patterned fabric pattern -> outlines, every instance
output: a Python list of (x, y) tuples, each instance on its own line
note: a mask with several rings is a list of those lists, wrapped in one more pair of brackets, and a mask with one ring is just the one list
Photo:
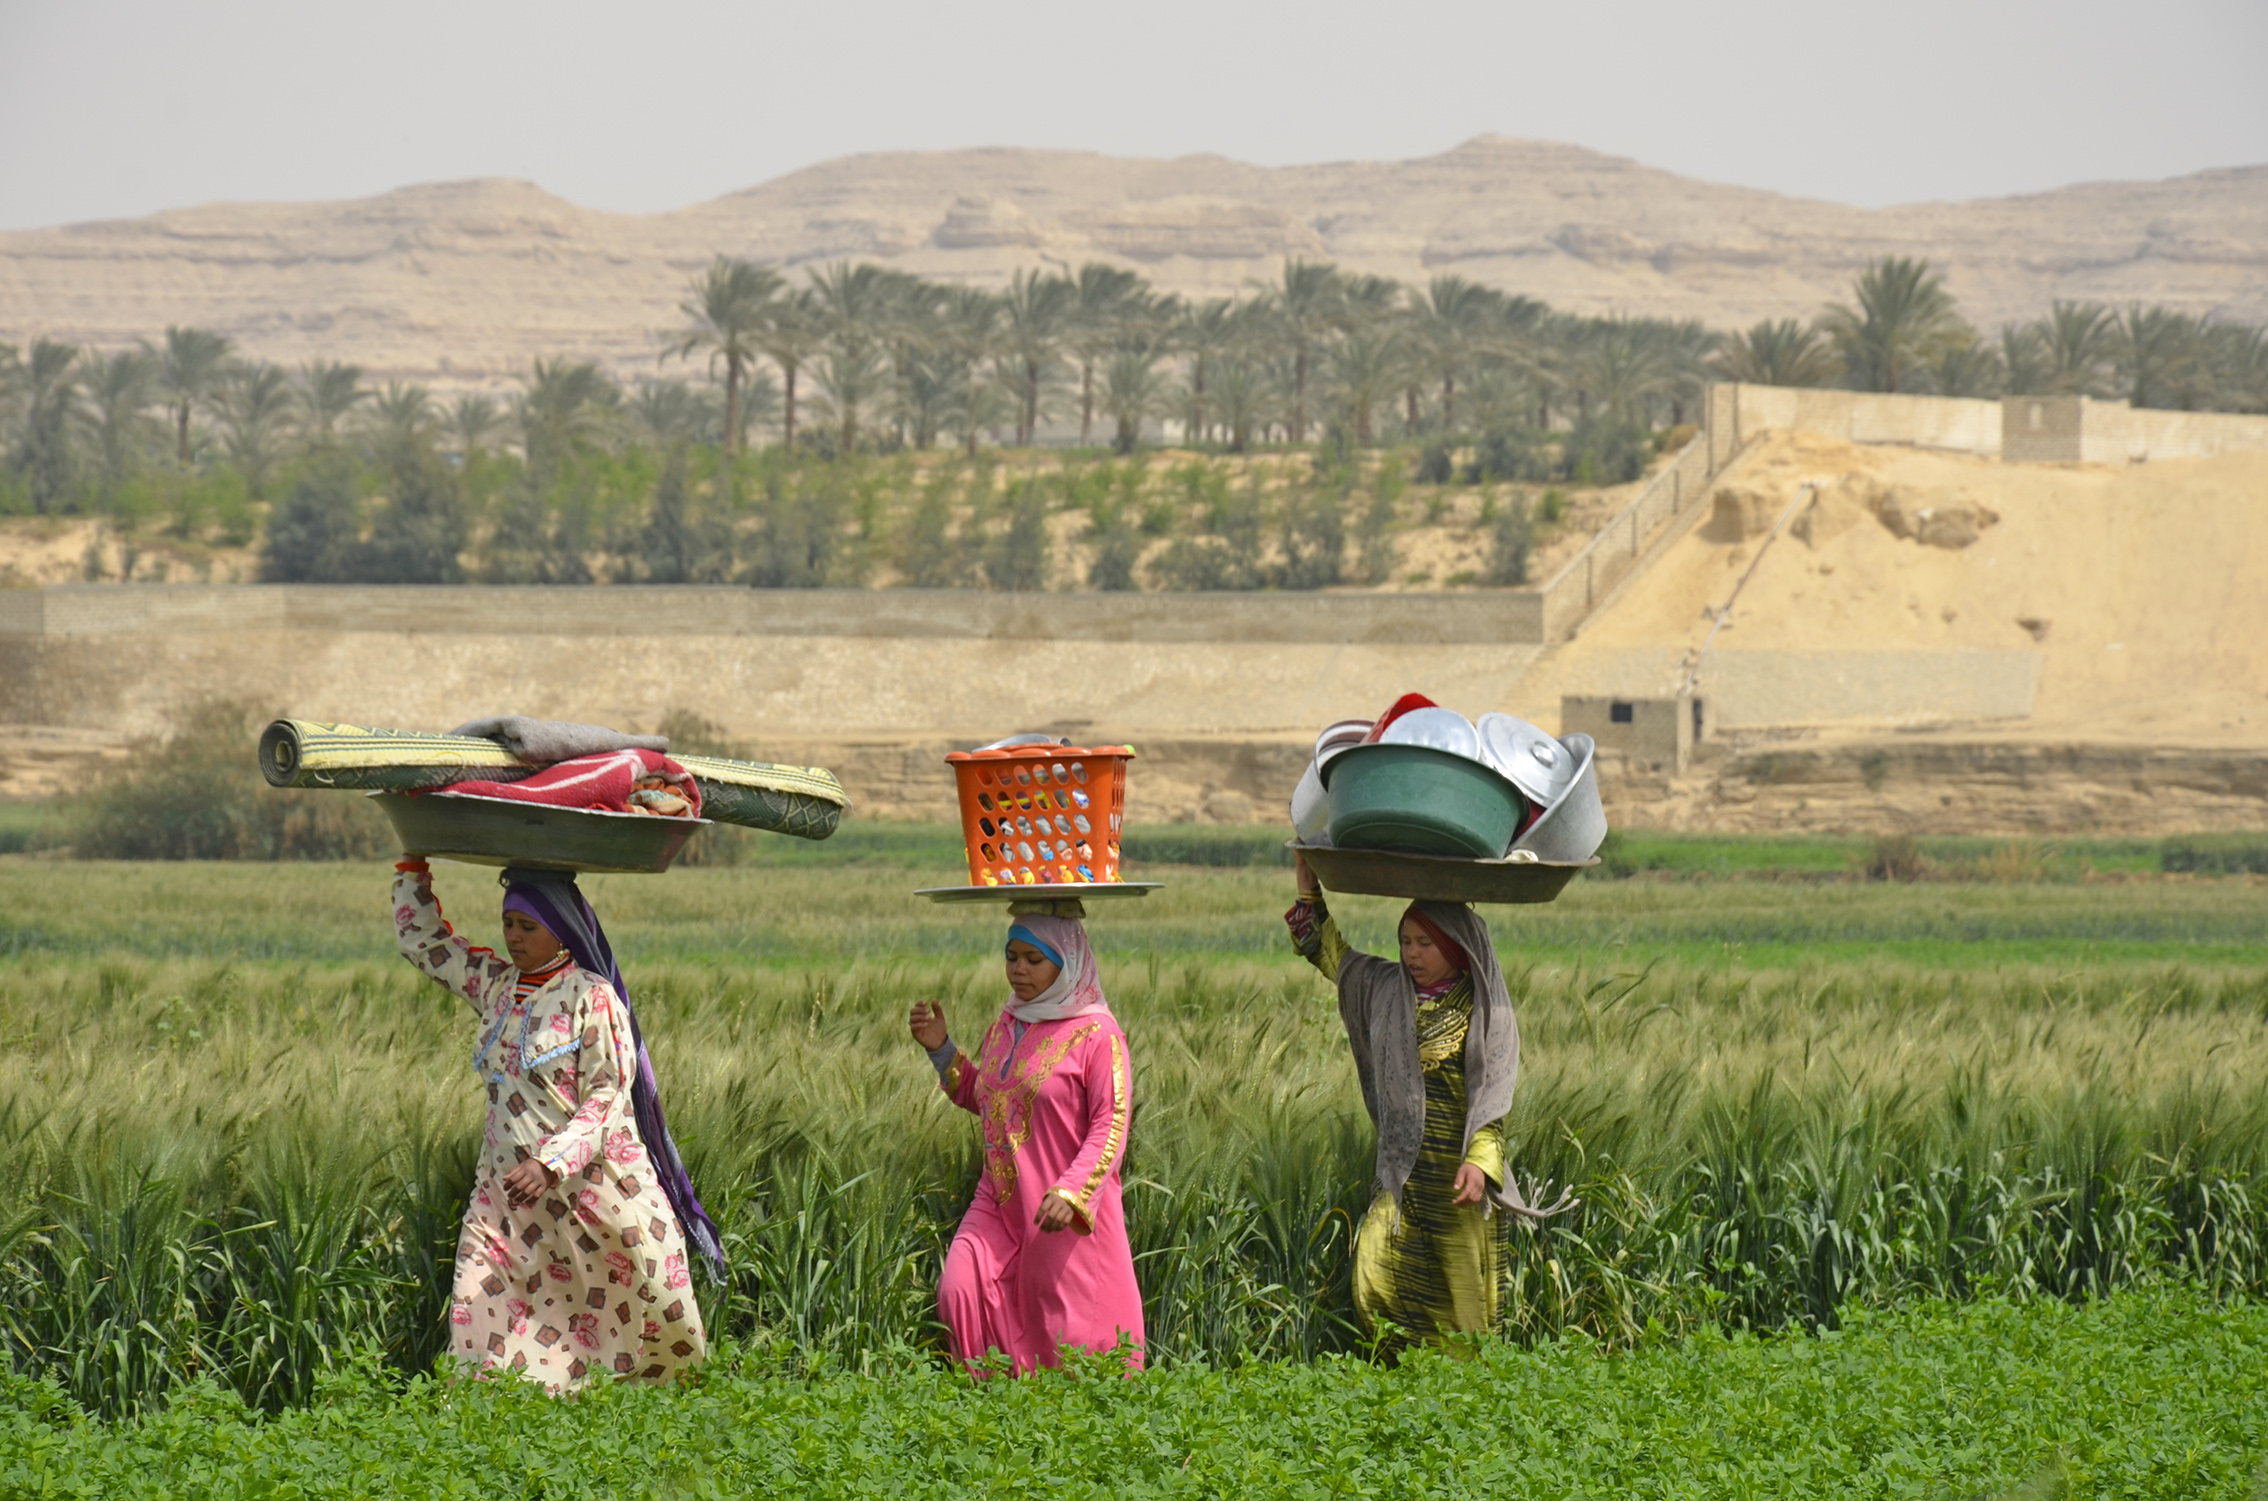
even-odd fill
[[(602, 1378), (660, 1380), (700, 1362), (706, 1354), (705, 1330), (688, 1271), (685, 1241), (664, 1192), (649, 1168), (631, 1108), (628, 1074), (634, 1055), (627, 1018), (609, 983), (567, 963), (525, 988), (512, 961), (456, 936), (433, 898), (429, 873), (413, 868), (396, 875), (394, 915), (400, 949), (412, 964), (473, 1005), (479, 1023), (472, 1064), (485, 1085), (490, 1107), (474, 1184), (460, 1236), (453, 1281), (449, 1348), (457, 1362), (476, 1371), (513, 1371), (557, 1393)], [(521, 1210), (510, 1207), (502, 1179), (518, 1162), (539, 1160), (560, 1178), (551, 1193)]]
[[(1359, 1319), (1374, 1337), (1386, 1324), (1418, 1337), (1490, 1329), (1498, 1319), (1509, 1218), (1485, 1213), (1482, 1205), (1455, 1206), (1455, 1174), (1462, 1164), (1476, 1165), (1493, 1185), (1502, 1186), (1505, 1173), (1505, 1142), (1501, 1120), (1480, 1125), (1468, 1146), (1463, 1140), (1467, 1111), (1465, 1052), (1476, 994), (1469, 975), (1459, 975), (1449, 982), (1417, 991), (1415, 1021), (1424, 1092), (1424, 1123), (1418, 1154), (1398, 1207), (1391, 1196), (1380, 1192), (1364, 1217), (1356, 1238), (1353, 1289)], [(1351, 950), (1321, 902), (1301, 901), (1285, 916), (1299, 953), (1336, 982)]]
[[(261, 738), (259, 758), (264, 778), (274, 786), (379, 791), (409, 791), (447, 786), (474, 778), (507, 782), (534, 773), (499, 743), (482, 738), (283, 719), (270, 725)], [(831, 836), (850, 803), (836, 777), (823, 768), (787, 766), (717, 757), (681, 756), (674, 758), (696, 780), (706, 818), (817, 840)]]
[[(1137, 1364), (1144, 1335), (1142, 1305), (1123, 1215), (1121, 1175), (1131, 1113), (1131, 1062), (1125, 1039), (1109, 1011), (1020, 1025), (1007, 1009), (990, 1026), (974, 1058), (960, 1054), (944, 1071), (941, 1087), (954, 1104), (977, 1115), (982, 1125), (985, 1164), (978, 1190), (948, 1252), (938, 1302), (957, 1356), (975, 1365), (998, 1351), (1021, 1372), (1056, 1363), (1062, 1345), (1106, 1352), (1130, 1338)], [(1042, 1233), (1034, 1221), (1049, 1198), (1066, 1202), (1074, 1213), (1070, 1229)]]

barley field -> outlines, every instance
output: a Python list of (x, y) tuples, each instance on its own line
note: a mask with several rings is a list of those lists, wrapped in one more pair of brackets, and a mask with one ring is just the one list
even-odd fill
[[(1505, 1336), (1515, 1345), (1637, 1349), (1712, 1331), (1835, 1330), (1857, 1313), (1948, 1300), (2076, 1301), (2171, 1282), (2228, 1307), (2268, 1292), (2268, 933), (2258, 877), (2049, 884), (1583, 880), (1549, 908), (1494, 910), (1526, 1048), (1511, 1130), (1519, 1174), (1574, 1187), (1581, 1211), (1514, 1237)], [(67, 862), (0, 858), (0, 1152), (0, 1324), (15, 1371), (91, 1415), (153, 1415), (194, 1389), (275, 1412), (306, 1403), (348, 1368), (415, 1374), (431, 1367), (479, 1120), (469, 1012), (391, 955), (386, 866)], [(935, 1349), (933, 1278), (979, 1167), (973, 1123), (944, 1103), (902, 1020), (913, 997), (943, 996), (957, 1035), (971, 1042), (997, 1006), (999, 914), (933, 906), (909, 895), (940, 872), (877, 859), (714, 868), (587, 881), (626, 965), (685, 1154), (734, 1256), (729, 1286), (706, 1293), (711, 1325), (732, 1347), (805, 1372), (895, 1370)], [(1287, 950), (1284, 870), (1168, 868), (1165, 892), (1093, 916), (1105, 983), (1135, 1049), (1137, 1111), (1127, 1162), (1129, 1215), (1159, 1372), (1362, 1355), (1346, 1275), (1371, 1142), (1327, 986)], [(436, 886), (463, 931), (485, 934), (496, 910), (493, 872), (442, 864)], [(1397, 904), (1348, 898), (1335, 905), (1358, 942), (1384, 947)]]

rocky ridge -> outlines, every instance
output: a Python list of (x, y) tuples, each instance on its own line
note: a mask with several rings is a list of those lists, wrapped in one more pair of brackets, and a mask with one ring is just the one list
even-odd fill
[(649, 371), (687, 276), (720, 251), (793, 267), (871, 258), (926, 276), (997, 286), (1019, 267), (1114, 260), (1184, 295), (1225, 295), (1272, 274), (1285, 256), (1317, 258), (1415, 283), (1449, 271), (1577, 311), (1688, 317), (1731, 328), (1767, 316), (1808, 316), (1842, 291), (1855, 267), (1884, 253), (1924, 255), (1943, 268), (1969, 316), (1981, 326), (2041, 313), (2052, 298), (2161, 301), (2195, 313), (2268, 321), (2268, 165), (2212, 171), (2163, 182), (2086, 184), (2012, 198), (1867, 210), (1697, 181), (1571, 145), (1481, 137), (1427, 159), (1264, 168), (1209, 155), (1157, 161), (1014, 148), (840, 158), (681, 211), (635, 216), (579, 208), (524, 182), (491, 179), (420, 185), (357, 201), (297, 204), (213, 204), (127, 219), (0, 234), (0, 340), (52, 337), (116, 348), (173, 322), (213, 327), (268, 360), (352, 360), (373, 376), (463, 386), (504, 382), (538, 357), (572, 353), (626, 374)]

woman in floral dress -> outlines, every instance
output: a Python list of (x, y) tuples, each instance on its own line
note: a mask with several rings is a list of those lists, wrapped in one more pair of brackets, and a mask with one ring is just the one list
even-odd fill
[(667, 1130), (638, 1028), (605, 935), (570, 875), (508, 870), (503, 914), (507, 956), (469, 944), (443, 918), (425, 861), (406, 859), (396, 866), (394, 914), (400, 950), (411, 963), (471, 1004), (479, 1021), (472, 1063), (488, 1092), (487, 1126), (455, 1260), (449, 1351), (459, 1364), (480, 1371), (510, 1370), (559, 1393), (600, 1377), (658, 1380), (701, 1362), (707, 1342), (688, 1267), (688, 1241), (722, 1271), (714, 1228), (694, 1196)]
[(1127, 1043), (1100, 989), (1097, 965), (1080, 919), (1056, 913), (1077, 903), (1012, 904), (1005, 965), (1011, 996), (971, 1057), (953, 1044), (939, 1003), (917, 1002), (909, 1017), (912, 1035), (930, 1055), (946, 1097), (981, 1120), (985, 1164), (975, 1197), (954, 1238), (941, 1278), (938, 1303), (956, 1357), (974, 1368), (1002, 1358), (1019, 1373), (1057, 1364), (1064, 1346), (1105, 1354), (1126, 1345), (1129, 1367), (1141, 1364), (1145, 1322), (1121, 1201), (1121, 1174), (1131, 1112), (1131, 1064)]

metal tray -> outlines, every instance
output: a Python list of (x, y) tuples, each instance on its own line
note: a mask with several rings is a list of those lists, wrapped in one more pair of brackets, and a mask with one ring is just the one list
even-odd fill
[(1294, 840), (1286, 846), (1305, 859), (1324, 889), (1340, 893), (1457, 902), (1533, 904), (1553, 901), (1577, 874), (1600, 863), (1595, 857), (1578, 863), (1469, 859), (1379, 850), (1340, 849), (1332, 846), (1307, 844)]
[(416, 794), (382, 792), (370, 794), (392, 823), (405, 853), (477, 864), (592, 873), (657, 873), (666, 870), (696, 832), (712, 825), (706, 820), (563, 808), (470, 794), (439, 792)]
[(959, 886), (918, 889), (914, 894), (945, 903), (1033, 901), (1122, 897), (1139, 898), (1161, 888), (1162, 882), (1117, 882), (1111, 883), (1036, 884)]

